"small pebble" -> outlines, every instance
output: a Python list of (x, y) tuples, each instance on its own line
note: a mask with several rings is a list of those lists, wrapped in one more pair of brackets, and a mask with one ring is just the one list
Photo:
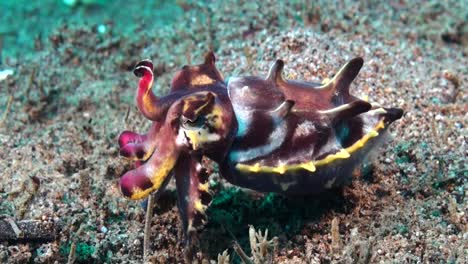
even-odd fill
[(101, 226), (100, 229), (101, 232), (105, 234), (106, 233), (108, 232), (108, 228), (104, 226)]

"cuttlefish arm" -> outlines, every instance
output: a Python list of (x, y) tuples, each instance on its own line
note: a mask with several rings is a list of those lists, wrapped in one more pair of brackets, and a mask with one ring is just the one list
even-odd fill
[(176, 143), (176, 133), (171, 124), (166, 124), (171, 121), (166, 121), (165, 125), (161, 126), (155, 143), (154, 149), (157, 149), (157, 153), (153, 153), (146, 162), (137, 168), (126, 173), (120, 178), (120, 187), (123, 194), (125, 196), (135, 200), (144, 198), (154, 191), (158, 191), (170, 178), (170, 173), (177, 161), (180, 151), (179, 147)]
[[(154, 191), (159, 191), (164, 184), (169, 180), (172, 171), (178, 160), (181, 153), (187, 153), (188, 149), (187, 134), (179, 128), (181, 118), (189, 120), (195, 119), (199, 113), (203, 108), (210, 107), (213, 95), (209, 92), (200, 92), (178, 99), (168, 110), (164, 122), (153, 127), (157, 131), (157, 135), (147, 136), (155, 141), (151, 147), (154, 152), (147, 152), (148, 158), (144, 164), (140, 164), (137, 168), (126, 173), (120, 178), (120, 185), (123, 195), (135, 200), (144, 198)], [(121, 138), (121, 143), (126, 145), (133, 144), (128, 147), (134, 152), (145, 142), (146, 137), (133, 133), (125, 133)], [(131, 143), (131, 139), (142, 141), (135, 144)]]
[(178, 195), (178, 205), (184, 230), (186, 236), (185, 240), (188, 246), (191, 244), (191, 237), (197, 229), (205, 223), (206, 219), (206, 214), (205, 212), (211, 201), (212, 197), (209, 189), (208, 174), (206, 169), (202, 165), (201, 160), (201, 156), (197, 155), (181, 154), (174, 170)]
[(157, 140), (157, 134), (161, 128), (162, 122), (153, 122), (153, 123), (148, 134), (140, 134), (130, 131), (125, 131), (121, 133), (118, 140), (120, 149), (120, 155), (128, 159), (136, 161), (146, 161), (151, 155), (154, 151), (156, 146)]

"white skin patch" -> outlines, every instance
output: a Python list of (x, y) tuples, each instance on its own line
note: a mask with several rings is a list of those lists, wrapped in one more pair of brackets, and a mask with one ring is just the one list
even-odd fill
[(276, 126), (274, 130), (270, 135), (266, 144), (258, 147), (253, 148), (246, 150), (232, 151), (229, 157), (230, 157), (231, 161), (239, 163), (240, 162), (244, 162), (259, 157), (264, 156), (279, 148), (284, 141), (287, 133), (287, 122), (282, 122), (277, 126)]
[(211, 133), (212, 134), (207, 134), (206, 141), (209, 142), (213, 142), (218, 141), (222, 138), (221, 137), (220, 135)]
[(280, 188), (281, 186), (282, 191), (285, 191), (289, 189), (289, 187), (290, 187), (295, 184), (296, 184), (296, 181), (291, 181), (293, 182), (280, 183)]
[[(272, 179), (274, 184), (278, 185), (280, 186), (282, 191), (286, 191), (292, 186), (298, 183), (297, 182), (296, 180), (289, 181), (285, 181), (280, 177), (276, 177), (275, 175)], [(282, 181), (280, 180), (281, 178), (282, 180)]]
[[(198, 149), (204, 145), (208, 143), (213, 142), (220, 140), (221, 136), (219, 134), (213, 133), (209, 133), (208, 129), (198, 128), (200, 129), (180, 129), (184, 135), (184, 137), (188, 137), (190, 139), (190, 143), (192, 144), (193, 149)], [(180, 130), (179, 133), (180, 135)]]
[(247, 111), (242, 109), (242, 108), (235, 104), (233, 104), (233, 107), (236, 114), (236, 118), (238, 123), (238, 126), (237, 137), (240, 137), (245, 136), (248, 131), (251, 124), (252, 114), (251, 116), (251, 111)]
[[(245, 136), (251, 124), (252, 115), (250, 110), (245, 109), (244, 107), (238, 104), (233, 104), (233, 106), (238, 125), (237, 137), (240, 137)], [(233, 89), (239, 91), (234, 93), (238, 96), (242, 98), (245, 97), (249, 96), (250, 92), (250, 87), (248, 86), (244, 86), (240, 89)], [(232, 89), (231, 82), (232, 84), (233, 82), (236, 87), (235, 83), (241, 79), (241, 78), (232, 77), (229, 81), (228, 86), (228, 94), (232, 99), (231, 92), (231, 87)]]
[(240, 91), (241, 91), (241, 96), (244, 97), (248, 96), (250, 92), (249, 87), (247, 86), (243, 86)]
[(310, 134), (315, 130), (316, 130), (315, 126), (313, 122), (307, 120), (307, 121), (300, 123), (296, 128), (293, 137), (294, 138), (302, 137)]
[(328, 189), (332, 188), (334, 183), (335, 183), (336, 179), (336, 177), (333, 178), (325, 183), (324, 187), (327, 189)]
[(334, 132), (331, 133), (326, 144), (320, 148), (320, 152), (316, 155), (319, 156), (325, 153), (333, 152), (333, 153), (337, 152), (342, 148), (341, 144), (337, 141), (337, 139), (334, 134)]
[(369, 133), (374, 130), (375, 130), (375, 127), (381, 119), (381, 115), (386, 113), (385, 109), (381, 108), (377, 108), (377, 109), (372, 110), (362, 114), (359, 117), (363, 123), (363, 127), (362, 127), (364, 135)]
[(385, 109), (381, 108), (376, 108), (378, 109), (371, 110), (367, 112), (367, 114), (374, 115), (379, 115), (387, 113), (387, 111)]
[(175, 140), (177, 146), (186, 146), (188, 145), (187, 138), (186, 138), (184, 133), (182, 129), (179, 129), (178, 134), (176, 138), (176, 142)]
[(364, 135), (368, 133), (373, 130), (375, 126), (379, 121), (378, 115), (374, 115), (366, 113), (364, 113), (360, 118), (363, 123), (363, 131)]
[(152, 164), (152, 163), (147, 164), (149, 165), (143, 166), (144, 174), (147, 175), (152, 175), (153, 172), (155, 168), (154, 167)]

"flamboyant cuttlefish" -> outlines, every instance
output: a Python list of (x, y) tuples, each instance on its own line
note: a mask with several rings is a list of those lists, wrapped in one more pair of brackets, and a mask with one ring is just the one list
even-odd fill
[(274, 63), (266, 77), (244, 77), (230, 78), (227, 84), (215, 66), (215, 55), (210, 52), (206, 56), (203, 64), (183, 67), (172, 80), (170, 95), (158, 98), (151, 90), (153, 82), (153, 64), (148, 60), (139, 61), (133, 73), (140, 78), (136, 98), (138, 110), (147, 118), (154, 121), (147, 135), (126, 131), (119, 136), (120, 155), (136, 161), (137, 168), (126, 173), (120, 178), (120, 187), (123, 195), (132, 199), (141, 199), (155, 191), (160, 192), (174, 174), (178, 196), (178, 206), (187, 238), (204, 221), (205, 212), (211, 200), (211, 193), (206, 169), (201, 161), (203, 155), (218, 163), (220, 175), (233, 184), (259, 191), (299, 195), (316, 194), (326, 189), (342, 185), (362, 162), (390, 124), (402, 116), (403, 112), (400, 108), (385, 108), (358, 98), (349, 93), (349, 87), (363, 65), (362, 58), (352, 59), (330, 80), (324, 84), (310, 82), (286, 80), (282, 75), (284, 63), (280, 59)]

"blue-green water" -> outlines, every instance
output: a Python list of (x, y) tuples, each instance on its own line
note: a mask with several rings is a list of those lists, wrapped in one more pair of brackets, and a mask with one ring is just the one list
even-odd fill
[(59, 28), (67, 27), (71, 29), (93, 30), (102, 32), (111, 30), (113, 35), (122, 36), (130, 36), (137, 30), (145, 30), (142, 25), (149, 27), (169, 27), (184, 11), (172, 1), (161, 0), (155, 1), (123, 0), (92, 0), (78, 1), (73, 5), (67, 4), (65, 0), (41, 0), (37, 1), (19, 0), (1, 0), (0, 5), (0, 38), (3, 42), (2, 53), (3, 57), (21, 57), (33, 53), (40, 42), (47, 42), (50, 34), (58, 31)]

